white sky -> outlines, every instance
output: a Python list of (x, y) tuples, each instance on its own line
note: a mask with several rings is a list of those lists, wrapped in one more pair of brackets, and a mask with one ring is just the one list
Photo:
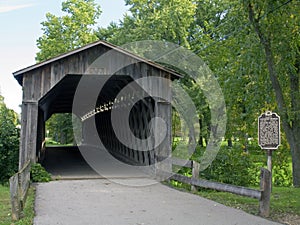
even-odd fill
[[(22, 99), (22, 91), (21, 87), (13, 77), (12, 73), (18, 70), (26, 67), (35, 64), (35, 55), (38, 50), (36, 47), (36, 41), (42, 33), (40, 23), (45, 20), (45, 14), (49, 12), (56, 15), (61, 15), (61, 6), (62, 0), (49, 0), (45, 1), (37, 0), (1, 0), (0, 3), (0, 65), (0, 91), (3, 96), (8, 107), (19, 113), (21, 112), (20, 106)], [(98, 22), (98, 26), (105, 27), (112, 21), (118, 22), (123, 16), (127, 9), (123, 0), (95, 0), (100, 5), (102, 10), (102, 14)]]

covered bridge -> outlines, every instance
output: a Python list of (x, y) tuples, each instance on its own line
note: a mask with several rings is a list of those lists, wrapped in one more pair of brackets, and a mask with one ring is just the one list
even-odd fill
[[(77, 140), (78, 144), (96, 146), (100, 138), (102, 145), (115, 157), (131, 164), (149, 165), (170, 156), (171, 152), (171, 102), (165, 99), (153, 97), (136, 81), (141, 78), (165, 78), (163, 79), (153, 79), (146, 85), (159, 96), (171, 96), (170, 81), (179, 77), (176, 73), (161, 66), (101, 40), (70, 52), (18, 71), (13, 74), (15, 78), (23, 88), (23, 94), (21, 124), (21, 132), (19, 169), (29, 160), (35, 162), (43, 158), (43, 150), (45, 139), (45, 123), (54, 113), (72, 113), (79, 118), (82, 124), (82, 140)], [(160, 117), (166, 124), (165, 135), (158, 145), (154, 144), (158, 137), (153, 131), (157, 131), (154, 126), (160, 126), (160, 124), (150, 122), (154, 117)], [(130, 129), (136, 138), (147, 141), (141, 145), (132, 143), (128, 146), (121, 141), (119, 136), (128, 137), (128, 132), (122, 124), (129, 124)], [(115, 131), (116, 125), (111, 121), (112, 111), (117, 108), (119, 113), (129, 111), (128, 121), (117, 121), (118, 138)], [(122, 95), (122, 89), (129, 85), (126, 91)]]

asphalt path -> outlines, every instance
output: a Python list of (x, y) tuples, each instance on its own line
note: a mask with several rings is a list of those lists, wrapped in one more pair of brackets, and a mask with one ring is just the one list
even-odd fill
[[(120, 184), (108, 179), (93, 179), (89, 180), (69, 180), (53, 181), (49, 183), (41, 183), (36, 185), (36, 196), (35, 209), (36, 215), (34, 219), (34, 225), (52, 225), (56, 224), (63, 225), (80, 225), (85, 224), (94, 225), (274, 225), (278, 224), (253, 215), (248, 214), (240, 210), (234, 209), (192, 194), (179, 191), (159, 183), (144, 186), (134, 187)], [(146, 182), (142, 179), (136, 179), (132, 178), (132, 182), (139, 183)]]

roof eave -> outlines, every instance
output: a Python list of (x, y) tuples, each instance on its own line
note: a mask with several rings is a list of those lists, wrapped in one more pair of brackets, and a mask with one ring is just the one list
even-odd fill
[(112, 44), (102, 41), (98, 41), (93, 43), (92, 43), (77, 49), (71, 51), (52, 58), (48, 60), (38, 63), (28, 67), (24, 68), (13, 73), (14, 76), (19, 82), (21, 84), (19, 79), (17, 78), (21, 75), (28, 72), (43, 66), (54, 62), (69, 56), (80, 52), (90, 48), (101, 44), (105, 46), (113, 49), (124, 54), (136, 59), (139, 61), (143, 62), (162, 70), (167, 72), (174, 76), (179, 78), (183, 77), (182, 75), (170, 69), (164, 67), (159, 64), (141, 57), (134, 54), (126, 50)]

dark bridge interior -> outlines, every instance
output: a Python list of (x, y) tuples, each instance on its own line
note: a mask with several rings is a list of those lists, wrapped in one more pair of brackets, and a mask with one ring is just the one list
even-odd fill
[[(98, 76), (88, 75), (84, 77), (84, 81), (81, 81), (82, 75), (67, 75), (44, 96), (39, 102), (40, 109), (45, 120), (49, 119), (52, 114), (57, 113), (75, 113), (79, 118), (83, 118), (82, 125), (82, 140), (79, 140), (80, 144), (93, 147), (98, 146), (97, 137), (98, 136), (106, 149), (116, 158), (131, 165), (150, 165), (154, 163), (155, 154), (154, 150), (146, 151), (140, 151), (132, 149), (126, 146), (119, 140), (114, 131), (111, 120), (111, 111), (113, 107), (120, 107), (120, 109), (128, 107), (132, 107), (129, 115), (128, 121), (118, 121), (120, 126), (117, 129), (124, 129), (122, 123), (129, 123), (130, 131), (139, 139), (147, 139), (151, 134), (150, 120), (155, 116), (155, 101), (138, 85), (133, 80), (130, 76), (115, 75), (107, 79), (108, 76)], [(77, 146), (72, 147), (54, 147), (44, 149), (44, 152), (37, 152), (37, 154), (43, 153), (40, 157), (46, 169), (56, 176), (70, 177), (76, 171), (77, 177), (87, 176), (88, 177), (93, 177), (97, 175), (85, 161)], [(83, 101), (81, 107), (77, 108), (73, 107), (73, 102), (76, 91), (80, 81), (89, 88), (95, 88), (95, 84), (105, 83), (97, 96), (97, 100), (92, 111), (88, 101)], [(120, 91), (130, 83), (134, 88), (128, 96), (122, 96), (116, 99)], [(136, 97), (141, 98), (133, 105), (129, 105)], [(92, 128), (94, 122), (96, 125), (97, 134)], [(89, 96), (89, 91), (83, 92)], [(127, 131), (124, 131), (125, 136)]]

